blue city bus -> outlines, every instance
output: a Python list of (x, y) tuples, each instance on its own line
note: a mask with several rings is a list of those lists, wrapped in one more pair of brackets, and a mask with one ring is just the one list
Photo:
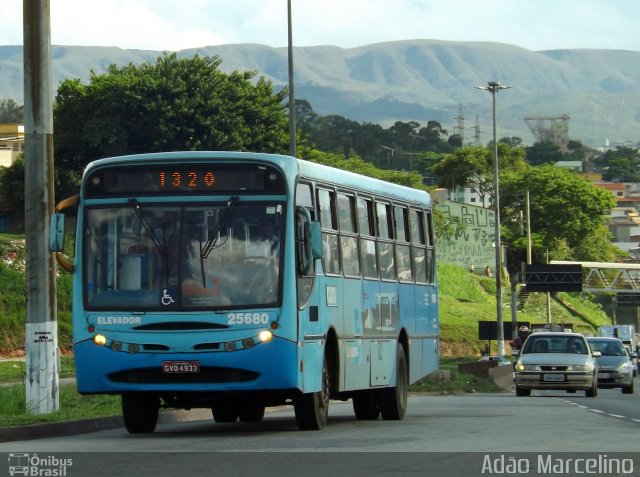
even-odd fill
[[(210, 408), (215, 422), (255, 422), (263, 420), (265, 407), (292, 404), (299, 429), (322, 429), (326, 424), (330, 399), (351, 400), (357, 419), (404, 419), (409, 385), (437, 369), (439, 360), (439, 328), (432, 203), (428, 193), (287, 156), (255, 153), (198, 151), (143, 154), (102, 159), (89, 163), (83, 175), (80, 194), (59, 203), (52, 217), (50, 247), (65, 268), (73, 272), (73, 345), (79, 394), (120, 394), (125, 425), (130, 434), (154, 432), (160, 408)], [(64, 236), (64, 209), (77, 205), (77, 225), (74, 260), (61, 255)]]

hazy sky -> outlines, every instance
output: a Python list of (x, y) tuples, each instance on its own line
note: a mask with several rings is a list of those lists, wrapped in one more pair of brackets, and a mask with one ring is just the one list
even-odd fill
[[(624, 49), (640, 51), (640, 1), (636, 0), (292, 0), (293, 40), (295, 46), (334, 45), (349, 48), (373, 43), (407, 39), (430, 39), (460, 41), (492, 41), (512, 44), (532, 50), (568, 48)], [(272, 46), (287, 46), (287, 0), (51, 0), (52, 44), (57, 45), (115, 46), (127, 49), (176, 50), (213, 45), (239, 43), (257, 43)], [(0, 45), (22, 44), (22, 0), (1, 0), (0, 31)]]

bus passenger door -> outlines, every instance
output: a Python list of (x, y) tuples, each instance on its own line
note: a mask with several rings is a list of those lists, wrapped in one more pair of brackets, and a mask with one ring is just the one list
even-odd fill
[(324, 336), (322, 330), (320, 307), (321, 301), (321, 274), (317, 273), (316, 262), (320, 255), (320, 237), (318, 224), (312, 222), (309, 212), (305, 207), (297, 206), (295, 215), (296, 269), (297, 303), (298, 315), (299, 371), (301, 375), (299, 379), (299, 386), (303, 392), (315, 392), (321, 389), (321, 381), (324, 346)]

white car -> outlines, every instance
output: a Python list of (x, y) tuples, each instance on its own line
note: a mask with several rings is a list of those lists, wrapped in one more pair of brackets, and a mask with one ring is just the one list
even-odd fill
[(626, 394), (632, 394), (634, 390), (635, 353), (628, 353), (627, 349), (619, 339), (607, 337), (589, 337), (587, 340), (592, 349), (601, 352), (601, 356), (597, 358), (598, 372), (598, 386), (601, 388), (621, 388), (622, 392)]
[(557, 332), (540, 332), (531, 334), (525, 342), (515, 364), (514, 382), (517, 396), (529, 396), (532, 389), (542, 389), (565, 390), (570, 393), (579, 390), (584, 390), (587, 397), (597, 397), (598, 383), (598, 370), (596, 358), (601, 356), (600, 351), (592, 351), (583, 335), (577, 333)]

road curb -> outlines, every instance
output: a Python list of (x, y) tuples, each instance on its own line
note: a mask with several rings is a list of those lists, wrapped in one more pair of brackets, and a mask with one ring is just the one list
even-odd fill
[[(45, 423), (22, 426), (0, 428), (0, 442), (9, 442), (30, 440), (51, 437), (69, 436), (122, 428), (125, 426), (122, 416), (111, 416), (100, 418), (51, 423)], [(189, 411), (180, 410), (161, 412), (158, 420), (159, 424), (173, 423), (212, 419), (211, 411), (207, 409), (196, 409)]]

